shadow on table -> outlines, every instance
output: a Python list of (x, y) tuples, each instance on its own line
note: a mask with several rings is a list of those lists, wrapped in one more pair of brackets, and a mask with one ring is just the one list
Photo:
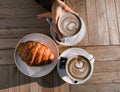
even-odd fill
[[(4, 9), (4, 5), (8, 4), (7, 7), (7, 11), (11, 9), (13, 10), (14, 6), (16, 7), (15, 10), (15, 12), (7, 12), (10, 14), (4, 13), (3, 14), (3, 20), (5, 16), (5, 20), (3, 26), (3, 27), (7, 29), (4, 29), (9, 31), (7, 32), (5, 31), (4, 37), (11, 39), (11, 37), (14, 38), (21, 38), (26, 35), (30, 33), (42, 33), (47, 35), (50, 36), (49, 29), (49, 25), (46, 20), (46, 19), (42, 17), (45, 15), (47, 15), (47, 10), (41, 6), (33, 0), (22, 0), (14, 2), (15, 1), (13, 0), (12, 0), (13, 2), (9, 1), (1, 2), (1, 4)], [(19, 86), (23, 86), (27, 84), (28, 85), (32, 85), (29, 83), (37, 82), (40, 86), (45, 87), (54, 87), (62, 85), (64, 82), (59, 76), (57, 72), (56, 68), (49, 74), (43, 77), (39, 78), (31, 78), (25, 75), (19, 71), (16, 67), (17, 66), (13, 64), (9, 65), (8, 64), (4, 65), (0, 65), (0, 90), (5, 90), (9, 88), (16, 87), (19, 89)], [(8, 58), (7, 55), (4, 60), (4, 57), (5, 55), (1, 53), (0, 57), (0, 61), (3, 62), (2, 60), (6, 61), (5, 60), (7, 59), (7, 60), (11, 59), (10, 62), (12, 61), (13, 63), (13, 54), (10, 58), (11, 54)], [(8, 55), (9, 53), (10, 55), (9, 51), (13, 52), (13, 49), (8, 50)], [(39, 15), (39, 20), (37, 17), (38, 13)], [(11, 7), (11, 4), (13, 8), (8, 9)], [(7, 51), (7, 50), (5, 50), (3, 51)], [(8, 18), (11, 17), (13, 18)], [(5, 10), (4, 12), (6, 12)], [(6, 19), (7, 18), (9, 19)]]
[[(26, 84), (27, 86), (28, 84), (31, 88), (32, 86), (33, 85), (35, 85), (30, 83), (36, 83), (42, 87), (49, 88), (56, 87), (61, 85), (65, 83), (59, 76), (57, 72), (57, 68), (55, 68), (52, 72), (47, 75), (43, 77), (37, 78), (32, 78), (27, 76), (22, 73), (17, 69), (16, 65), (11, 65), (9, 66), (0, 66), (0, 73), (1, 71), (0, 76), (0, 90), (4, 90), (9, 88), (13, 88), (13, 90), (16, 86), (16, 88), (18, 87), (19, 89), (19, 86), (25, 86), (24, 88), (26, 88)], [(1, 72), (2, 71), (4, 72)]]
[(44, 87), (49, 87), (47, 88), (55, 87), (59, 86), (65, 83), (60, 77), (58, 74), (57, 69), (56, 67), (51, 73), (41, 78), (40, 81), (37, 81), (39, 85), (43, 86)]

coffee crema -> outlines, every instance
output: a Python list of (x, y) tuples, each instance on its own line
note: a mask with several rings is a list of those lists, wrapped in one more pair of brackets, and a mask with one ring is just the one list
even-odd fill
[(91, 67), (90, 68), (90, 63), (88, 63), (87, 59), (83, 58), (85, 57), (79, 56), (75, 56), (77, 57), (72, 58), (68, 63), (66, 67), (67, 73), (72, 79), (78, 80), (82, 80), (87, 77), (90, 71)]
[(79, 16), (76, 15), (71, 13), (63, 13), (65, 14), (61, 15), (58, 21), (58, 28), (61, 33), (66, 36), (70, 36), (74, 35), (78, 32), (80, 31), (81, 23), (80, 18), (79, 20)]

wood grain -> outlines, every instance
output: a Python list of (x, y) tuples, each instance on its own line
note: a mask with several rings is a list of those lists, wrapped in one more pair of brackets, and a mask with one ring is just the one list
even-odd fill
[[(92, 46), (90, 47), (80, 47), (81, 48), (87, 51), (88, 53), (93, 55), (95, 59), (95, 61), (107, 61), (116, 60), (120, 60), (120, 52), (119, 48), (120, 50), (120, 46)], [(59, 47), (60, 49), (60, 53), (61, 53), (67, 49), (71, 47)], [(79, 47), (75, 47), (75, 48), (79, 48)]]
[(114, 0), (106, 0), (106, 5), (107, 13), (108, 27), (109, 33), (110, 43), (111, 45), (116, 44), (117, 45), (118, 44), (119, 46), (119, 33), (118, 29), (117, 20), (116, 13)]
[(62, 91), (69, 92), (70, 91), (69, 86), (69, 84), (64, 82), (60, 77), (57, 71), (57, 69), (54, 69), (53, 74), (54, 72), (53, 76), (54, 80), (54, 92), (64, 92)]
[(120, 81), (120, 77), (119, 79), (120, 75), (120, 72), (108, 72), (106, 73), (93, 73), (92, 77), (87, 81), (88, 85), (89, 83), (92, 84), (90, 83), (94, 84), (98, 84), (109, 83), (119, 83)]
[(20, 72), (20, 77), (19, 78), (20, 84), (19, 88), (20, 86), (19, 91), (20, 92), (30, 92), (31, 88), (30, 90), (30, 77), (27, 76)]
[(70, 91), (69, 86), (70, 85), (66, 83), (58, 87), (54, 88), (54, 92), (63, 92), (64, 91), (69, 92)]
[[(93, 47), (80, 47), (85, 50), (86, 50), (86, 51), (94, 56), (96, 62), (97, 61), (101, 62), (104, 61), (119, 61), (120, 59), (120, 49), (119, 51), (120, 47), (120, 46), (97, 46)], [(14, 56), (13, 58), (14, 50), (12, 49), (10, 50), (1, 50), (0, 53), (0, 63), (1, 65), (8, 64), (14, 64)], [(60, 48), (60, 53), (64, 51), (70, 47), (60, 47), (59, 50)]]
[(48, 24), (45, 19), (46, 18), (37, 19), (39, 18), (35, 17), (30, 18), (32, 17), (28, 17), (26, 18), (4, 18), (0, 19), (1, 20), (0, 23), (0, 28), (5, 28), (3, 29), (7, 28), (5, 29), (18, 28), (43, 28), (47, 26), (45, 25), (49, 25)]
[(14, 64), (14, 50), (0, 50), (0, 65), (5, 65), (3, 64), (9, 65), (10, 64)]
[(116, 9), (117, 17), (118, 26), (119, 32), (119, 41), (120, 39), (120, 7), (119, 9), (120, 5), (120, 1), (119, 0), (115, 0)]
[(9, 81), (8, 74), (8, 66), (0, 66), (0, 92), (9, 92), (9, 90), (7, 88), (9, 87), (8, 82)]
[[(45, 10), (47, 9), (45, 9), (41, 6), (39, 7), (28, 7), (24, 8), (23, 6), (23, 8), (19, 7), (15, 8), (14, 7), (10, 8), (6, 7), (8, 8), (5, 7), (4, 9), (4, 7), (0, 8), (0, 18), (11, 18), (22, 17), (26, 18), (24, 17), (28, 18), (26, 17), (37, 17), (38, 14), (42, 14), (46, 12)], [(42, 10), (42, 11), (41, 12), (41, 10)]]
[(12, 28), (14, 29), (0, 29), (0, 36), (1, 42), (4, 38), (5, 40), (8, 39), (15, 39), (20, 38), (18, 40), (27, 35), (33, 33), (40, 33), (45, 34), (49, 36), (50, 36), (49, 27), (49, 26), (46, 28), (25, 28), (21, 29), (23, 28), (17, 29)]
[(53, 75), (53, 71), (51, 72), (47, 75), (42, 77), (41, 80), (41, 84), (40, 84), (42, 87), (42, 92), (53, 92), (54, 88), (53, 89), (54, 85)]
[(8, 67), (9, 71), (9, 74), (8, 72), (9, 76), (8, 75), (9, 79), (9, 84), (8, 82), (9, 85), (9, 89), (8, 87), (9, 91), (10, 92), (19, 92), (19, 72), (16, 66), (14, 65), (9, 65)]
[(20, 39), (0, 39), (1, 43), (0, 44), (0, 49), (8, 49), (15, 48), (17, 44)]
[[(86, 28), (86, 32), (84, 37), (81, 42), (76, 45), (81, 46), (88, 46), (89, 44), (88, 40), (88, 36), (87, 23), (87, 19), (86, 6), (86, 1), (84, 0), (78, 0), (80, 1), (76, 0), (72, 0), (74, 1), (68, 0), (66, 0), (67, 5), (70, 7), (72, 7), (72, 8), (75, 12), (79, 14), (80, 17), (84, 20)], [(79, 5), (76, 5), (77, 4)]]
[(97, 19), (96, 8), (95, 0), (86, 0), (86, 4), (87, 16), (87, 21), (88, 25), (87, 23), (88, 29), (87, 28), (88, 32), (89, 45), (99, 45), (99, 32)]
[(120, 64), (120, 60), (118, 61), (106, 61), (98, 62), (100, 61), (95, 61), (94, 66), (94, 73), (99, 73), (110, 72), (108, 73), (113, 72), (119, 72), (120, 71), (120, 67), (118, 67)]
[(3, 1), (5, 0), (0, 0), (0, 8), (9, 8), (13, 7), (11, 8), (15, 7), (13, 8), (20, 7), (25, 7), (23, 8), (32, 7), (39, 7), (40, 3), (39, 5), (35, 0), (16, 0), (18, 1), (14, 0), (9, 0)]
[[(66, 46), (58, 45), (60, 53), (60, 54), (67, 49), (77, 47), (77, 48), (81, 48), (85, 50), (89, 53), (93, 55), (95, 59), (93, 76), (92, 74), (91, 78), (84, 84), (80, 85), (70, 85), (62, 80), (58, 74), (56, 67), (50, 74), (40, 78), (31, 78), (25, 75), (18, 70), (14, 62), (14, 52), (16, 45), (21, 38), (26, 35), (32, 33), (42, 33), (47, 35), (51, 37), (49, 30), (49, 26), (45, 19), (46, 15), (51, 17), (51, 13), (50, 13), (44, 8), (34, 0), (0, 0), (0, 92), (120, 92), (120, 0), (64, 0), (67, 5), (81, 16), (85, 22), (87, 29), (85, 36), (81, 42), (74, 46)], [(39, 14), (39, 19), (38, 17)]]
[(42, 92), (42, 86), (40, 85), (41, 81), (41, 78), (31, 78), (30, 89), (31, 91), (29, 92), (34, 92), (32, 91), (38, 92)]
[(84, 92), (119, 92), (120, 90), (119, 85), (120, 87), (120, 84), (118, 83), (112, 83), (110, 84), (91, 84), (83, 85), (71, 86), (71, 91), (69, 92), (79, 92), (77, 91)]
[(99, 40), (99, 44), (102, 45), (109, 45), (110, 44), (109, 39), (108, 27), (107, 20), (106, 11), (105, 0), (98, 0), (94, 1), (96, 2), (97, 16), (98, 26)]

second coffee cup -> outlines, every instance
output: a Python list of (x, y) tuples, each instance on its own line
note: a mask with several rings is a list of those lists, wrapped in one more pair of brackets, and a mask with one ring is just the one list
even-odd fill
[(63, 52), (60, 56), (59, 63), (57, 65), (58, 72), (61, 78), (65, 81), (71, 84), (82, 84), (88, 81), (90, 78), (93, 72), (94, 66), (94, 57), (90, 54), (88, 54), (85, 50), (78, 48), (71, 48)]

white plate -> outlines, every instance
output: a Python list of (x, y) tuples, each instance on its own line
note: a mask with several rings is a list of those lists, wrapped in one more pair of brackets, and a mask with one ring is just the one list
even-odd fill
[[(74, 82), (67, 74), (65, 69), (63, 67), (61, 70), (60, 65), (60, 58), (63, 57), (67, 57), (68, 60), (73, 56), (79, 55), (84, 56), (90, 60), (92, 58), (93, 58), (93, 62), (94, 62), (94, 58), (91, 56), (93, 55), (88, 54), (85, 50), (78, 48), (72, 48), (68, 49), (62, 53), (59, 57), (59, 60), (57, 64), (57, 69), (58, 73), (62, 79), (66, 82), (70, 84), (75, 84), (73, 85), (79, 84), (83, 84), (81, 83), (83, 82), (79, 81), (76, 83), (74, 83)], [(93, 70), (93, 69), (92, 68), (92, 70)], [(92, 72), (91, 73), (92, 75)]]
[[(40, 33), (34, 33), (27, 35), (20, 40), (17, 45), (15, 49), (14, 56), (15, 63), (20, 71), (26, 75), (30, 76), (31, 77), (41, 77), (46, 75), (52, 71), (55, 67), (57, 63), (59, 54), (58, 48), (56, 44), (52, 39), (45, 35)], [(19, 56), (16, 51), (17, 46), (22, 42), (26, 42), (27, 41), (35, 41), (40, 42), (48, 46), (53, 52), (55, 56), (55, 61), (50, 64), (42, 66), (36, 67), (35, 66), (33, 67), (34, 66), (31, 67), (27, 65), (27, 64), (23, 62)]]
[(52, 29), (50, 26), (50, 32), (53, 39), (59, 44), (67, 46), (71, 46), (75, 45), (80, 42), (83, 38), (85, 34), (86, 30), (85, 24), (82, 18), (80, 16), (81, 24), (82, 24), (81, 27), (80, 31), (75, 35), (70, 37), (65, 37), (64, 40), (66, 41), (62, 42), (59, 42), (56, 38), (56, 34)]

